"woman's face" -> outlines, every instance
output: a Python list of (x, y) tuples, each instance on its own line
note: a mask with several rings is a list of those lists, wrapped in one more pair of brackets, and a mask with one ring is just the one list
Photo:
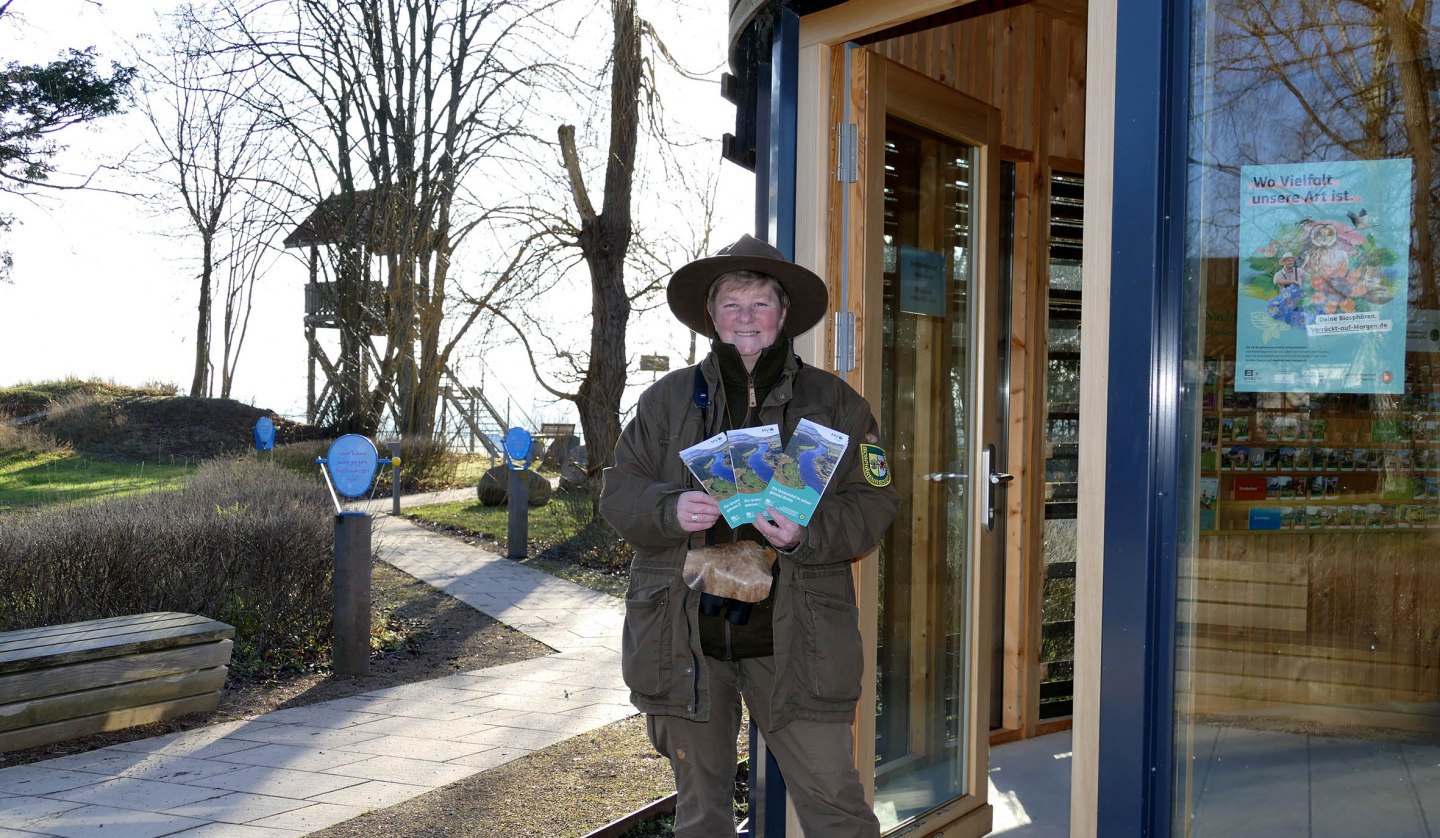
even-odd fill
[(767, 282), (750, 282), (722, 279), (714, 297), (710, 314), (715, 325), (717, 337), (723, 342), (735, 346), (748, 370), (752, 370), (762, 350), (774, 344), (783, 326), (786, 312), (781, 306), (774, 288)]

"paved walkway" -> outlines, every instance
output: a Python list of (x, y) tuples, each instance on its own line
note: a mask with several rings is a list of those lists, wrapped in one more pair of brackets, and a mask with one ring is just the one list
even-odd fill
[[(302, 835), (412, 798), (635, 713), (620, 680), (619, 651), (623, 605), (618, 600), (388, 516), (391, 500), (368, 504), (375, 517), (374, 544), (382, 559), (557, 650), (545, 657), (359, 695), (27, 765), (0, 770), (0, 838), (46, 836), (144, 838), (155, 836), (270, 838)], [(404, 504), (473, 498), (473, 489), (405, 499)]]

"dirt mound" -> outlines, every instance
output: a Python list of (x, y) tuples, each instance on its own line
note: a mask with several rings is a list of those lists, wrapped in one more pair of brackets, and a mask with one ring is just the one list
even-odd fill
[(269, 416), (276, 426), (276, 444), (331, 438), (334, 431), (287, 420), (270, 411), (230, 399), (138, 395), (109, 398), (97, 397), (70, 400), (50, 405), (48, 414), (38, 422), (38, 429), (90, 455), (146, 460), (198, 460), (239, 454), (253, 449), (253, 428), (260, 416)]

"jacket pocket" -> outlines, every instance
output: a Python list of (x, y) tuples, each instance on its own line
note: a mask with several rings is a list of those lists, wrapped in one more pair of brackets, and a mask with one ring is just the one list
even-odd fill
[(660, 694), (668, 680), (671, 663), (671, 630), (669, 616), (669, 590), (662, 587), (627, 596), (624, 629), (622, 640), (622, 677), (627, 686), (640, 695), (655, 696)]
[(806, 590), (804, 596), (803, 626), (806, 656), (802, 663), (809, 671), (809, 690), (815, 698), (827, 701), (854, 701), (860, 696), (862, 669), (861, 639), (858, 628), (858, 608), (845, 600)]

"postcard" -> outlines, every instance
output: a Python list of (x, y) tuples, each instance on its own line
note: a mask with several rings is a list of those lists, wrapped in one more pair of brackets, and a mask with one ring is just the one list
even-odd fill
[(807, 525), (848, 445), (848, 435), (802, 418), (774, 468), (774, 476), (764, 497), (764, 502), (797, 523)]
[(1214, 530), (1216, 526), (1216, 502), (1218, 497), (1219, 485), (1218, 479), (1213, 477), (1201, 477), (1200, 482), (1200, 498), (1199, 529), (1204, 530)]

